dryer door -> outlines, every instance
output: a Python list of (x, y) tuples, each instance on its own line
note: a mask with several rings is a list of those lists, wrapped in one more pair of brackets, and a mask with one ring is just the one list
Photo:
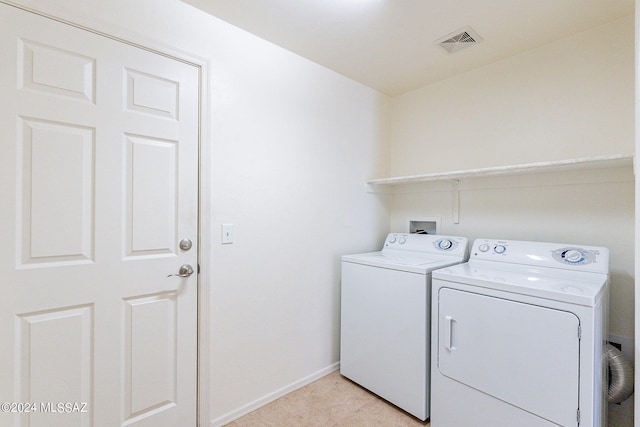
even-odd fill
[(577, 425), (579, 378), (579, 320), (573, 313), (443, 287), (439, 292), (438, 367), (442, 374), (471, 387), (555, 423), (565, 426)]

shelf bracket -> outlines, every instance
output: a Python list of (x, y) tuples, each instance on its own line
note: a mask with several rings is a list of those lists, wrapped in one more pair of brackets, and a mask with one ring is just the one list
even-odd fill
[(452, 180), (452, 220), (454, 224), (459, 224), (459, 180)]

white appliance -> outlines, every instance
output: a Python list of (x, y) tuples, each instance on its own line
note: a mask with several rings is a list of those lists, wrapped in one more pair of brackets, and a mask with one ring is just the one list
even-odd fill
[(547, 243), (478, 239), (473, 243), (469, 262), (433, 272), (432, 378), (431, 427), (524, 427), (561, 426), (606, 427), (606, 400), (607, 368), (603, 353), (607, 317), (609, 253), (607, 248)]
[(431, 270), (464, 262), (468, 252), (467, 238), (431, 235), (390, 233), (387, 237), (382, 251), (342, 256), (341, 328), (341, 374), (422, 420), (429, 416), (430, 299)]

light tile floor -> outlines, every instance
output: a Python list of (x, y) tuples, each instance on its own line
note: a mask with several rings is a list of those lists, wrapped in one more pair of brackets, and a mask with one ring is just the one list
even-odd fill
[(286, 395), (252, 412), (229, 424), (225, 427), (376, 427), (420, 427), (429, 426), (429, 422), (423, 422), (392, 405), (342, 376), (336, 371), (308, 385)]
[[(224, 427), (419, 427), (429, 426), (429, 422), (423, 422), (394, 406), (342, 376), (336, 371), (320, 379), (252, 412)], [(633, 427), (633, 398), (620, 405), (609, 405), (609, 418), (608, 427)]]

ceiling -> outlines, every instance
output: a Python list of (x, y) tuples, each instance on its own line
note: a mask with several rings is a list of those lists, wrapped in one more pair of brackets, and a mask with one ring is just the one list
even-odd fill
[[(350, 0), (181, 0), (193, 6), (297, 54), (388, 95), (395, 96), (437, 81), (490, 63), (634, 13), (634, 0)], [(482, 41), (470, 47), (451, 54), (434, 42), (468, 25), (481, 37)]]

